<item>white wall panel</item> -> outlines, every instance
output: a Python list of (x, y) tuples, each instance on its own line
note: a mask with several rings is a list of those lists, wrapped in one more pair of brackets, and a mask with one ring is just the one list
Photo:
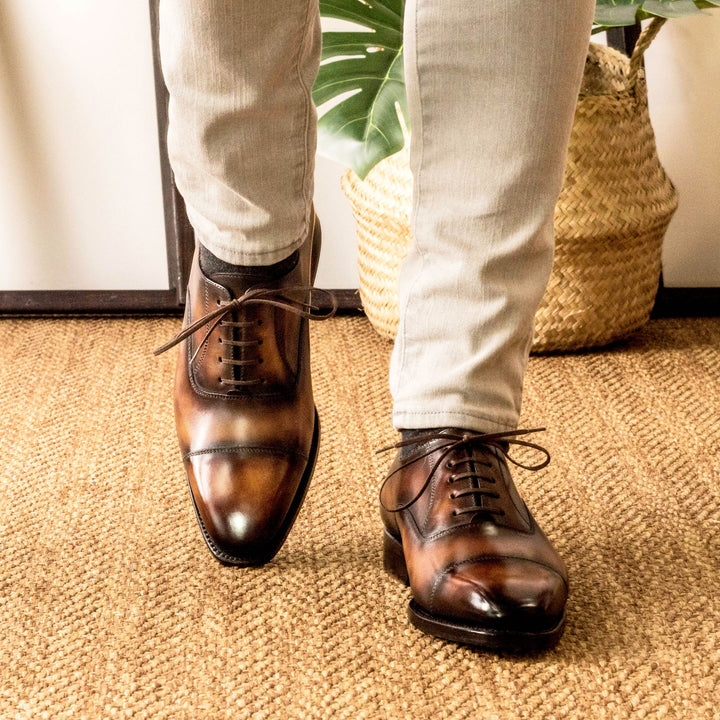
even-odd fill
[(679, 206), (666, 235), (663, 251), (663, 270), (665, 285), (675, 287), (720, 286), (720, 202), (718, 198), (720, 177), (720, 10), (714, 10), (705, 17), (693, 17), (666, 22), (646, 55), (650, 111), (661, 160), (679, 192)]
[(26, 0), (16, 1), (0, 0), (0, 158), (0, 289), (167, 289), (167, 274), (148, 5), (144, 0)]

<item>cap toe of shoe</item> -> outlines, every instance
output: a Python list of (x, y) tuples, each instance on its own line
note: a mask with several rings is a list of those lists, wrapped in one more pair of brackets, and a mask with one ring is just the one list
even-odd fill
[(232, 448), (193, 455), (185, 462), (192, 496), (207, 540), (214, 544), (213, 552), (220, 560), (252, 563), (265, 561), (276, 552), (282, 540), (284, 524), (304, 470), (294, 455), (280, 452), (258, 452), (253, 450)]
[(558, 572), (534, 561), (517, 558), (476, 561), (456, 567), (445, 573), (437, 583), (431, 600), (432, 612), (483, 627), (522, 632), (541, 632), (557, 625), (563, 615), (567, 597), (567, 585), (565, 580)]

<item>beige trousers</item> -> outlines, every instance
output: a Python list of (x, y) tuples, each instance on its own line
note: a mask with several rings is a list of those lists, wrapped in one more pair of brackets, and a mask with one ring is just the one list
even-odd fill
[[(562, 180), (567, 145), (589, 39), (595, 0), (407, 0), (405, 15), (405, 71), (412, 132), (411, 161), (414, 176), (413, 245), (400, 275), (401, 322), (391, 362), (390, 382), (394, 400), (393, 422), (397, 428), (460, 427), (482, 431), (511, 429), (517, 426), (534, 314), (546, 286), (553, 255), (553, 211)], [(160, 0), (161, 58), (170, 96), (169, 148), (172, 167), (199, 241), (225, 262), (256, 265), (274, 263), (294, 251), (306, 236), (312, 203), (316, 115), (310, 92), (318, 67), (321, 41), (317, 0)]]

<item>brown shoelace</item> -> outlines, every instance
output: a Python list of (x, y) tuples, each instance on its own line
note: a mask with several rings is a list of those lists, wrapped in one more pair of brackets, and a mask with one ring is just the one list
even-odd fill
[[(219, 302), (219, 307), (180, 331), (173, 339), (153, 351), (156, 356), (175, 346), (203, 327), (207, 327), (204, 337), (197, 347), (190, 360), (191, 365), (201, 348), (218, 325), (243, 329), (253, 325), (254, 321), (226, 319), (228, 315), (253, 304), (264, 304), (282, 309), (309, 320), (325, 320), (334, 316), (337, 310), (337, 300), (331, 292), (307, 286), (291, 286), (280, 292), (276, 289), (264, 288), (250, 288), (241, 296), (228, 302)], [(309, 293), (311, 298), (313, 293), (318, 293), (329, 299), (331, 307), (329, 311), (323, 311), (312, 303), (294, 299), (288, 294), (297, 293)], [(259, 361), (257, 357), (236, 359), (223, 357), (221, 362), (235, 366), (246, 366), (255, 364)], [(261, 341), (242, 339), (240, 340), (226, 340), (224, 344), (234, 347), (238, 347), (243, 351), (253, 345), (258, 346)], [(262, 382), (258, 379), (247, 380), (225, 379), (224, 383), (235, 386), (255, 384)]]
[[(454, 431), (430, 432), (381, 449), (376, 452), (382, 453), (395, 449), (420, 445), (426, 442), (445, 439), (445, 443), (435, 445), (403, 462), (385, 478), (380, 489), (379, 497), (381, 506), (388, 512), (397, 512), (407, 509), (419, 499), (429, 485), (437, 469), (449, 454), (459, 448), (464, 448), (467, 453), (450, 464), (450, 469), (459, 465), (466, 465), (465, 472), (450, 475), (451, 482), (469, 479), (491, 484), (495, 484), (495, 478), (489, 477), (480, 470), (474, 469), (475, 464), (490, 468), (492, 464), (481, 461), (473, 456), (472, 445), (479, 445), (498, 449), (508, 461), (519, 467), (533, 471), (541, 470), (550, 463), (550, 453), (540, 445), (524, 440), (518, 440), (518, 436), (544, 431), (545, 427), (491, 433), (482, 433), (471, 431), (458, 432)], [(383, 493), (390, 478), (402, 469), (438, 451), (441, 451), (422, 487), (409, 502), (394, 508), (390, 508), (383, 502)], [(544, 460), (534, 465), (525, 465), (512, 458), (509, 453), (510, 444), (531, 448), (544, 454)], [(489, 489), (484, 489), (478, 486), (459, 491), (452, 490), (450, 498), (455, 499), (466, 496), (497, 498), (498, 494)], [(504, 514), (503, 510), (486, 507), (477, 502), (470, 506), (454, 510), (453, 515), (482, 512), (499, 515)]]

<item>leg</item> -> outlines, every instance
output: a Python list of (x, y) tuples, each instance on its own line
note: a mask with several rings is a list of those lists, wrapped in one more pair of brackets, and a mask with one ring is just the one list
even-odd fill
[(569, 135), (587, 49), (593, 4), (590, 0), (484, 2), (409, 0), (406, 12), (406, 72), (412, 129), (411, 163), (415, 181), (413, 233), (415, 242), (403, 267), (400, 284), (401, 323), (392, 361), (391, 380), (394, 398), (394, 425), (400, 429), (453, 425), (485, 431), (515, 428), (519, 417), (523, 375), (532, 335), (533, 317), (549, 277), (553, 252), (553, 210), (560, 190)]
[[(488, 2), (409, 0), (406, 12), (406, 73), (412, 133), (411, 161), (414, 177), (414, 243), (400, 275), (401, 322), (390, 368), (396, 428), (418, 429), (463, 428), (432, 439), (429, 458), (442, 463), (434, 469), (428, 458), (414, 460), (406, 447), (389, 476), (387, 504), (392, 510), (409, 497), (416, 498), (403, 512), (382, 512), (391, 539), (403, 547), (417, 606), (416, 623), (423, 626), (422, 613), (455, 617), (459, 624), (476, 624), (480, 636), (471, 632), (464, 639), (481, 644), (524, 643), (515, 633), (546, 635), (560, 622), (566, 594), (565, 569), (516, 493), (505, 462), (506, 445), (518, 423), (523, 377), (532, 336), (533, 317), (547, 283), (553, 256), (553, 211), (562, 180), (567, 145), (587, 50), (594, 4), (593, 0), (510, 1)], [(506, 432), (502, 438), (479, 440), (477, 434)], [(424, 628), (441, 635), (444, 630), (425, 618)], [(474, 564), (467, 559), (481, 554), (497, 559)], [(502, 558), (510, 553), (526, 559), (513, 564)], [(443, 532), (436, 544), (427, 538)], [(445, 638), (459, 632), (445, 628)]]
[(199, 241), (218, 257), (233, 264), (268, 265), (286, 257), (302, 243), (312, 219), (311, 210), (316, 132), (316, 113), (309, 94), (319, 65), (320, 37), (317, 0), (277, 0), (221, 2), (217, 0), (162, 0), (160, 8), (160, 39), (163, 73), (170, 93), (168, 145), (175, 181), (187, 204), (188, 213)]
[(170, 93), (169, 151), (174, 172), (199, 242), (190, 276), (184, 331), (164, 349), (180, 342), (175, 391), (176, 425), (185, 469), (201, 531), (212, 553), (222, 562), (239, 565), (263, 563), (273, 557), (286, 537), (305, 494), (318, 448), (319, 425), (312, 398), (306, 312), (298, 308), (297, 288), (311, 285), (321, 237), (311, 204), (316, 118), (310, 90), (319, 65), (320, 38), (317, 0), (232, 0), (162, 0), (160, 17), (163, 70)]

